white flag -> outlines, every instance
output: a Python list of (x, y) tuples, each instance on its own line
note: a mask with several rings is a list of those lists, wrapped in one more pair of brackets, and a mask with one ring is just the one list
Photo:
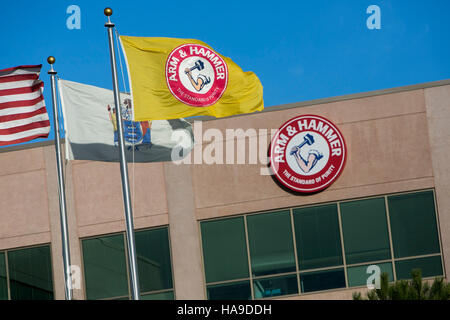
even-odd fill
[[(118, 134), (116, 126), (116, 117), (113, 91), (93, 86), (60, 79), (58, 83), (64, 120), (66, 145), (66, 159), (73, 160), (119, 161)], [(131, 98), (129, 94), (121, 93), (121, 111), (123, 123), (126, 156), (128, 161), (141, 162), (154, 162), (180, 160), (189, 153), (193, 145), (192, 125), (183, 119), (146, 121), (136, 122), (131, 121)]]

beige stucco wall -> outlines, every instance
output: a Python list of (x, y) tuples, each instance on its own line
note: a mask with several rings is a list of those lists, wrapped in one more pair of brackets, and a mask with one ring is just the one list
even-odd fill
[(0, 154), (0, 250), (4, 249), (31, 245), (50, 242), (50, 234), (49, 205), (46, 188), (47, 182), (45, 171), (45, 167), (44, 154), (42, 148), (37, 149), (23, 150), (5, 153)]
[[(347, 142), (348, 158), (345, 169), (337, 181), (325, 191), (307, 196), (294, 194), (278, 186), (270, 176), (260, 174), (263, 165), (193, 165), (192, 170), (196, 215), (199, 220), (260, 211), (376, 195), (430, 188), (434, 187), (433, 167), (429, 165), (431, 158), (424, 90), (411, 91), (330, 103), (232, 118), (224, 120), (213, 120), (202, 124), (203, 131), (210, 128), (220, 129), (223, 139), (219, 141), (212, 140), (209, 144), (213, 144), (218, 150), (222, 150), (226, 160), (226, 128), (241, 128), (245, 131), (253, 128), (257, 129), (256, 135), (261, 135), (259, 129), (267, 129), (266, 142), (261, 145), (266, 149), (269, 142), (271, 129), (276, 129), (289, 119), (302, 114), (313, 114), (325, 117), (338, 126)], [(289, 299), (351, 299), (354, 289), (347, 289), (289, 297)], [(197, 155), (206, 151), (210, 153), (212, 147), (207, 147), (208, 143), (196, 146)], [(247, 151), (246, 160), (250, 159)], [(246, 150), (251, 149), (248, 143)], [(257, 150), (263, 154), (265, 150)]]
[(204, 282), (202, 270), (203, 266), (201, 255), (198, 224), (195, 218), (195, 209), (192, 182), (191, 171), (189, 166), (178, 166), (171, 163), (165, 163), (166, 186), (167, 196), (169, 201), (170, 243), (172, 255), (173, 276), (176, 298), (182, 300), (201, 299), (205, 299), (204, 288)]
[[(316, 114), (327, 118), (336, 124), (344, 135), (348, 150), (347, 164), (340, 178), (325, 191), (307, 196), (295, 195), (279, 187), (271, 177), (260, 174), (263, 164), (219, 165), (177, 165), (160, 163), (128, 164), (135, 225), (138, 229), (170, 224), (170, 232), (175, 290), (177, 297), (185, 299), (204, 298), (203, 266), (198, 228), (198, 220), (295, 206), (435, 187), (437, 200), (442, 244), (447, 277), (450, 269), (450, 182), (449, 150), (450, 130), (448, 125), (450, 118), (450, 85), (431, 88), (371, 96), (203, 122), (199, 140), (206, 129), (214, 128), (222, 133), (222, 139), (196, 146), (192, 154), (201, 155), (202, 151), (213, 146), (226, 148), (226, 129), (256, 129), (256, 134), (261, 135), (259, 152), (265, 156), (270, 139), (270, 130), (279, 128), (288, 119), (303, 114)], [(55, 297), (63, 300), (64, 294), (56, 169), (53, 145), (0, 153), (0, 250), (52, 242)], [(82, 267), (80, 238), (106, 234), (125, 230), (125, 225), (119, 165), (116, 163), (73, 161), (66, 164), (66, 194), (72, 263)], [(288, 299), (334, 299), (351, 298), (352, 289), (292, 297)], [(76, 299), (85, 298), (83, 288), (74, 292)]]
[[(345, 169), (337, 181), (324, 192), (306, 196), (292, 194), (279, 187), (270, 176), (259, 175), (262, 165), (195, 165), (192, 170), (195, 199), (198, 220), (233, 214), (245, 213), (271, 209), (374, 195), (433, 187), (433, 176), (432, 167), (422, 165), (431, 162), (430, 150), (423, 90), (413, 91), (311, 106), (280, 111), (263, 113), (222, 120), (209, 121), (203, 124), (203, 130), (210, 128), (219, 128), (223, 133), (226, 128), (259, 129), (276, 129), (289, 119), (302, 114), (315, 114), (331, 120), (341, 131), (346, 141), (348, 152), (348, 159)], [(225, 139), (216, 145), (226, 145)]]
[(425, 90), (426, 105), (432, 160), (432, 165), (434, 172), (435, 187), (441, 238), (441, 242), (443, 254), (446, 278), (450, 280), (450, 160), (450, 85), (426, 89)]
[[(54, 145), (0, 153), (0, 250), (24, 247), (41, 244), (51, 243), (55, 299), (64, 299), (64, 278), (62, 256), (62, 248), (58, 189)], [(80, 266), (81, 275), (83, 271), (81, 253), (80, 238), (117, 232), (125, 230), (120, 172), (118, 164), (81, 161), (65, 162), (66, 193), (67, 211), (72, 265)], [(161, 163), (128, 165), (132, 195), (135, 228), (139, 229), (168, 224), (168, 214), (163, 167)], [(74, 299), (84, 299), (84, 288), (82, 280), (81, 289), (74, 291)]]
[[(75, 204), (75, 210), (77, 217), (80, 237), (111, 233), (125, 230), (125, 225), (120, 170), (118, 163), (74, 161), (72, 165), (73, 185)], [(137, 229), (158, 225), (168, 224), (167, 205), (163, 167), (163, 163), (150, 163), (148, 164), (129, 164), (129, 178), (135, 225)]]

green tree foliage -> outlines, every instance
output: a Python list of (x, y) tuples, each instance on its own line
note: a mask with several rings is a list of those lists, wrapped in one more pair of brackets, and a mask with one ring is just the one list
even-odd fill
[(356, 300), (450, 300), (450, 283), (446, 283), (443, 278), (436, 278), (430, 287), (429, 282), (422, 282), (421, 269), (416, 269), (411, 272), (412, 280), (401, 280), (389, 285), (388, 280), (388, 273), (381, 274), (380, 289), (374, 289), (369, 291), (366, 298), (363, 298), (360, 292), (353, 293), (353, 299)]

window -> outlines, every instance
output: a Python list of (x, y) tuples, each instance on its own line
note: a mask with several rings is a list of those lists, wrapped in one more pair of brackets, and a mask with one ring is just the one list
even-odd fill
[(340, 206), (344, 241), (346, 260), (347, 264), (363, 263), (369, 261), (373, 261), (390, 259), (390, 248), (384, 197), (383, 198), (371, 199), (341, 203)]
[(291, 217), (289, 211), (247, 216), (247, 220), (249, 243), (253, 276), (260, 276), (279, 273), (295, 272), (296, 268), (293, 241), (292, 234)]
[(338, 288), (346, 288), (344, 269), (334, 269), (332, 270), (320, 271), (305, 273), (301, 273), (300, 276), (301, 289), (303, 293), (306, 293), (316, 291), (320, 291)]
[[(129, 299), (131, 294), (129, 290), (129, 277), (127, 267), (127, 254), (125, 236), (122, 232), (121, 234), (86, 239), (82, 240), (84, 270), (87, 299)], [(168, 232), (168, 227), (145, 230), (135, 232), (137, 264), (139, 273), (139, 281), (142, 299), (147, 300), (173, 299), (173, 284)]]
[(139, 274), (140, 290), (144, 295), (147, 292), (169, 289), (173, 288), (172, 279), (172, 273), (170, 253), (168, 230), (167, 228), (161, 228), (157, 229), (136, 232), (135, 237), (136, 242), (137, 260)]
[(43, 246), (7, 251), (8, 266), (10, 295), (12, 300), (53, 300), (53, 283), (50, 246)]
[(421, 269), (424, 278), (443, 275), (442, 259), (438, 233), (433, 191), (418, 192), (384, 196), (313, 206), (287, 209), (279, 211), (256, 214), (246, 214), (242, 216), (201, 222), (203, 251), (205, 270), (207, 299), (259, 299), (362, 286), (366, 286), (368, 278), (374, 276), (374, 272), (367, 272), (369, 266), (377, 265), (382, 273), (387, 273), (389, 281), (410, 278), (412, 269)]
[(151, 294), (141, 295), (141, 300), (174, 300), (174, 298), (173, 291), (169, 291), (167, 292), (157, 293)]
[(426, 191), (428, 192), (415, 193), (388, 197), (389, 207), (389, 211), (395, 257), (398, 258), (410, 256), (416, 256), (436, 253), (440, 252), (434, 203), (433, 191)]
[(342, 257), (342, 252), (339, 228), (338, 213), (336, 204), (296, 209), (293, 210), (298, 257), (300, 269), (311, 269), (335, 266), (343, 264)]
[(8, 300), (8, 291), (7, 284), (6, 269), (5, 254), (2, 252), (0, 252), (0, 300)]
[(207, 288), (207, 295), (209, 300), (251, 300), (251, 290), (249, 281), (245, 281), (243, 282), (236, 282), (228, 284), (217, 285), (209, 286)]
[(121, 233), (120, 235), (115, 235), (83, 240), (83, 257), (85, 273), (86, 291), (87, 299), (100, 299), (113, 297), (128, 296), (128, 285), (124, 237)]
[(396, 263), (397, 279), (411, 279), (411, 270), (417, 269), (421, 269), (422, 277), (429, 277), (443, 274), (441, 258), (440, 256), (435, 256), (431, 257), (406, 260), (397, 261)]
[(254, 284), (255, 298), (263, 298), (280, 296), (285, 295), (298, 294), (298, 288), (297, 275), (295, 274), (290, 276), (270, 278), (265, 278), (254, 280)]
[(392, 263), (388, 263), (384, 263), (365, 265), (361, 266), (349, 267), (347, 268), (348, 282), (349, 287), (366, 286), (368, 278), (373, 274), (373, 272), (367, 273), (369, 265), (375, 265), (379, 267), (381, 273), (388, 273), (388, 282), (392, 282), (394, 279), (392, 267)]
[(235, 218), (211, 221), (205, 222), (201, 224), (202, 242), (206, 279), (206, 283), (246, 278), (249, 276), (247, 249), (246, 245), (244, 221), (243, 217)]

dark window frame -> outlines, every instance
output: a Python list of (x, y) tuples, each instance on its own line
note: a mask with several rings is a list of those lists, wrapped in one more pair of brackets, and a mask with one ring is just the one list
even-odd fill
[(14, 300), (11, 296), (11, 286), (10, 279), (9, 264), (9, 260), (8, 253), (16, 251), (25, 250), (36, 248), (48, 247), (49, 251), (49, 257), (50, 261), (49, 262), (51, 275), (52, 289), (52, 293), (53, 299), (50, 300), (55, 300), (55, 278), (53, 266), (52, 243), (42, 243), (33, 245), (20, 247), (4, 249), (5, 250), (0, 250), (0, 253), (4, 253), (4, 258), (6, 278), (7, 288), (7, 300)]
[[(376, 264), (391, 263), (393, 273), (394, 281), (397, 280), (395, 269), (396, 269), (395, 263), (400, 260), (408, 260), (432, 256), (439, 256), (441, 261), (443, 277), (446, 271), (443, 259), (441, 233), (439, 219), (439, 211), (436, 199), (436, 193), (434, 188), (428, 188), (416, 190), (385, 194), (381, 194), (364, 197), (353, 198), (336, 201), (328, 201), (328, 202), (283, 208), (279, 208), (271, 210), (225, 216), (201, 220), (198, 220), (198, 226), (201, 231), (201, 224), (208, 221), (223, 220), (240, 217), (244, 217), (245, 224), (248, 216), (272, 213), (289, 210), (290, 211), (292, 228), (294, 228), (293, 221), (293, 210), (295, 209), (322, 206), (336, 204), (338, 208), (339, 224), (338, 222), (341, 238), (341, 248), (343, 252), (343, 264), (331, 267), (308, 269), (300, 269), (297, 253), (297, 244), (295, 238), (295, 231), (292, 233), (294, 246), (296, 265), (296, 271), (280, 274), (273, 274), (256, 277), (252, 275), (251, 264), (251, 259), (249, 245), (249, 234), (246, 225), (245, 234), (249, 265), (249, 277), (240, 279), (212, 282), (206, 282), (203, 250), (201, 247), (203, 275), (205, 285), (204, 286), (205, 297), (207, 297), (207, 287), (212, 285), (229, 284), (236, 282), (249, 281), (251, 286), (251, 295), (253, 300), (256, 300), (253, 285), (253, 281), (266, 278), (288, 276), (296, 273), (299, 289), (299, 294), (283, 295), (277, 297), (286, 297), (313, 294), (330, 291), (337, 291), (352, 288), (352, 289), (365, 288), (365, 286), (351, 287), (348, 281), (348, 268)], [(435, 217), (437, 228), (437, 234), (439, 246), (439, 252), (431, 255), (411, 256), (400, 258), (394, 258), (393, 248), (392, 229), (391, 231), (388, 203), (388, 197), (392, 196), (427, 192), (431, 191), (433, 196)], [(389, 259), (368, 261), (357, 263), (348, 264), (345, 260), (345, 246), (343, 236), (343, 224), (340, 209), (340, 204), (348, 202), (358, 201), (380, 198), (384, 199), (391, 258)], [(343, 269), (345, 277), (345, 287), (316, 291), (305, 293), (301, 292), (300, 283), (301, 273), (339, 269)], [(429, 277), (424, 277), (424, 280), (432, 279), (437, 276), (431, 276)], [(263, 300), (277, 298), (275, 297), (268, 297), (266, 298), (258, 298)], [(203, 236), (200, 231), (200, 245), (202, 242)]]

